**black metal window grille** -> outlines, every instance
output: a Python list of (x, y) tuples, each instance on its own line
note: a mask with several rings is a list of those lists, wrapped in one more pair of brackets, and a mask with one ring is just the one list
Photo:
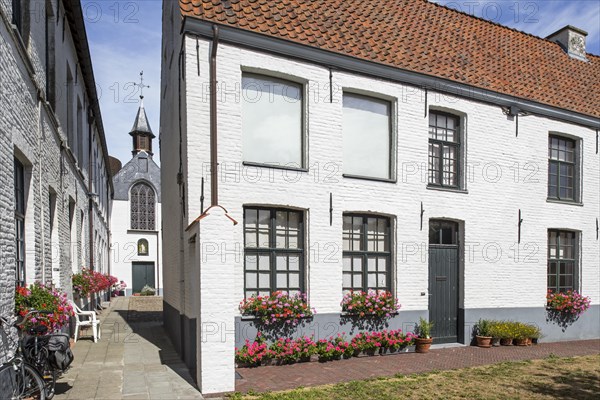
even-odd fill
[(131, 216), (131, 229), (144, 230), (155, 230), (155, 209), (156, 205), (155, 192), (148, 184), (143, 183), (139, 183), (132, 187), (130, 196)]
[(574, 201), (575, 197), (576, 159), (575, 152), (576, 144), (574, 140), (556, 136), (549, 136), (549, 143), (548, 190), (548, 197), (555, 199)]
[(345, 214), (343, 220), (343, 289), (344, 293), (351, 291), (368, 291), (369, 289), (391, 291), (391, 250), (390, 219), (386, 217), (367, 215)]
[(25, 213), (26, 209), (25, 204), (25, 169), (22, 163), (15, 159), (14, 162), (14, 188), (15, 210), (15, 250), (16, 272), (16, 286), (25, 286), (26, 281), (25, 262)]
[(244, 265), (244, 285), (246, 298), (257, 295), (261, 296), (268, 295), (274, 291), (281, 291), (291, 295), (304, 292), (305, 267), (304, 262), (304, 239), (303, 212), (284, 209), (248, 207), (244, 209), (244, 234), (245, 238)]
[(460, 170), (459, 166), (460, 160), (460, 118), (450, 114), (431, 111), (429, 115), (429, 185), (436, 186), (458, 188), (460, 185)]
[(548, 282), (548, 289), (554, 292), (564, 292), (577, 289), (576, 281), (577, 273), (577, 237), (575, 232), (552, 230), (548, 231), (548, 266), (547, 270)]

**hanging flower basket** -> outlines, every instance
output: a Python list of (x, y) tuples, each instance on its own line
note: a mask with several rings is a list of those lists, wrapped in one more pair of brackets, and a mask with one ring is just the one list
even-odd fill
[(42, 326), (47, 328), (49, 332), (59, 330), (68, 323), (70, 317), (74, 315), (73, 309), (69, 303), (66, 294), (57, 291), (38, 282), (37, 282), (27, 288), (23, 287), (17, 287), (15, 294), (15, 313), (23, 318), (31, 309), (46, 312), (33, 315), (27, 319), (20, 328), (30, 333), (35, 328)]

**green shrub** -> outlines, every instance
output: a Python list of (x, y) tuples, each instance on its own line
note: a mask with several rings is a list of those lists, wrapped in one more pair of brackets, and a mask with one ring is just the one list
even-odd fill
[(475, 327), (476, 333), (476, 334), (480, 336), (487, 337), (492, 336), (491, 331), (492, 325), (494, 321), (490, 320), (480, 319), (479, 320)]
[(156, 289), (149, 286), (150, 285), (145, 285), (142, 289), (140, 293), (141, 296), (154, 296), (156, 292)]
[(419, 338), (423, 338), (428, 339), (431, 337), (431, 330), (434, 324), (433, 321), (429, 322), (424, 319), (421, 316), (416, 330)]

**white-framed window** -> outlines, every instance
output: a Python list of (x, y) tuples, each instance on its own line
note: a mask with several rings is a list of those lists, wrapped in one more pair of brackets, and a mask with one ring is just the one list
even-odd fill
[(250, 73), (242, 73), (242, 125), (243, 147), (243, 162), (266, 164), (296, 168), (304, 168), (304, 158), (303, 85), (292, 81)]
[(352, 93), (343, 93), (343, 171), (344, 175), (359, 177), (383, 179), (392, 179), (392, 122), (391, 118), (392, 102), (376, 98)]

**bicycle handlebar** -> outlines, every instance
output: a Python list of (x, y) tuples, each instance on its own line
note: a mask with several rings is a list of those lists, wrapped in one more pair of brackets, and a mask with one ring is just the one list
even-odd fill
[[(29, 309), (29, 311), (16, 322), (13, 326), (17, 327), (27, 321), (32, 314), (53, 314), (53, 311), (43, 310)], [(9, 320), (5, 317), (0, 316), (0, 325), (9, 325)]]

